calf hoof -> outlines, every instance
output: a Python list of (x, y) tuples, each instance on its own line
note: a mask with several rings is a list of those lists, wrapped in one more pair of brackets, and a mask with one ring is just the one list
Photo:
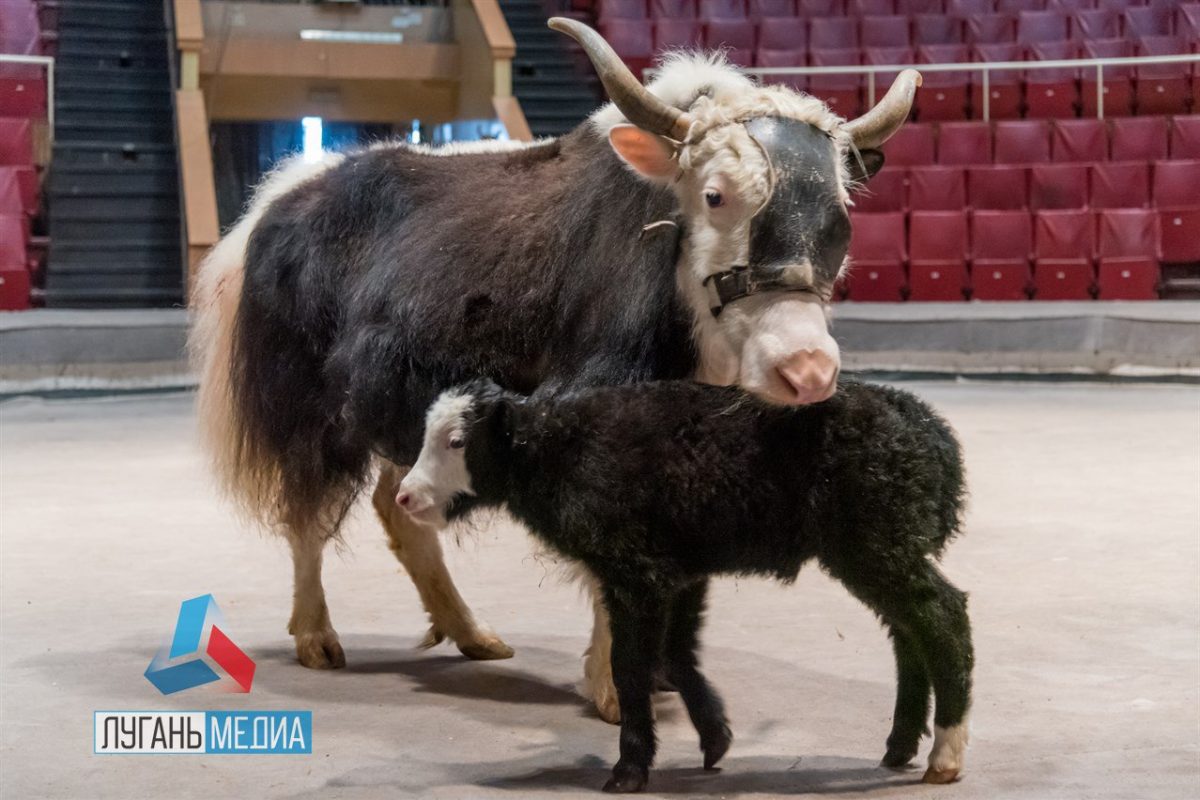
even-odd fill
[(295, 634), (295, 644), (298, 659), (303, 666), (312, 669), (335, 669), (345, 667), (346, 663), (345, 655), (335, 631), (330, 630)]
[(910, 765), (917, 754), (917, 748), (897, 748), (889, 747), (881, 762), (881, 766), (889, 769), (900, 770)]
[(930, 766), (926, 771), (921, 782), (928, 784), (934, 784), (939, 785), (952, 783), (959, 779), (960, 773), (958, 769), (937, 770)]
[(704, 754), (703, 766), (705, 770), (716, 770), (716, 764), (722, 759), (729, 749), (733, 738), (731, 730), (723, 721), (715, 733), (703, 738), (701, 742), (701, 749)]
[(488, 632), (477, 632), (469, 639), (455, 643), (462, 654), (473, 660), (498, 660), (511, 658), (514, 654), (514, 650), (506, 644), (496, 635)]
[(603, 791), (607, 793), (637, 793), (644, 789), (648, 781), (648, 769), (619, 764), (614, 768), (612, 776), (603, 787)]

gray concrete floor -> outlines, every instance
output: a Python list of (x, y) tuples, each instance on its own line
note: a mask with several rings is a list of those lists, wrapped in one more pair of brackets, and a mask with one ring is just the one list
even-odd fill
[[(75, 401), (15, 400), (0, 404), (0, 792), (5, 798), (202, 797), (555, 797), (595, 795), (616, 752), (617, 736), (573, 692), (591, 618), (577, 590), (507, 521), (479, 525), (448, 547), (452, 571), (473, 607), (518, 650), (513, 661), (480, 663), (463, 660), (448, 644), (427, 653), (414, 649), (426, 627), (414, 590), (389, 554), (369, 513), (361, 508), (347, 530), (347, 551), (328, 560), (326, 578), (332, 614), (350, 659), (348, 669), (326, 674), (299, 667), (284, 630), (290, 602), (290, 564), (281, 542), (246, 530), (215, 497), (196, 448), (190, 396), (178, 395)], [(964, 439), (973, 493), (966, 535), (950, 548), (944, 569), (970, 596), (978, 652), (973, 737), (965, 780), (951, 787), (922, 787), (919, 771), (897, 775), (876, 767), (889, 725), (893, 689), (890, 649), (872, 616), (814, 568), (788, 589), (763, 581), (721, 581), (704, 641), (707, 671), (728, 700), (736, 738), (720, 774), (703, 775), (693, 733), (675, 695), (657, 700), (662, 747), (651, 790), (673, 796), (828, 794), (896, 798), (1188, 798), (1200, 796), (1200, 396), (1196, 387), (910, 384), (947, 414)], [(313, 756), (93, 756), (91, 741), (94, 709), (312, 709), (315, 731)], [(249, 696), (189, 692), (162, 698), (141, 675), (167, 634), (182, 598), (214, 592), (235, 639), (259, 664)]]

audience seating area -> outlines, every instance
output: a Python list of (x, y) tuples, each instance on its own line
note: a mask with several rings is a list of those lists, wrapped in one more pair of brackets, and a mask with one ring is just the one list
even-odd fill
[[(0, 63), (0, 310), (22, 309), (29, 306), (32, 279), (41, 265), (44, 241), (33, 235), (34, 222), (39, 212), (41, 176), (34, 157), (34, 124), (45, 119), (47, 112), (46, 82), (43, 68), (36, 66)], [(0, 52), (25, 55), (42, 54), (42, 34), (37, 5), (29, 0), (0, 0)]]
[(841, 295), (857, 301), (961, 300), (1157, 299), (1161, 266), (1200, 262), (1200, 116), (1092, 120), (969, 122), (907, 125), (885, 148), (886, 166), (854, 199), (851, 277)]
[[(1200, 2), (1181, 3), (1176, 0), (576, 0), (575, 6), (592, 6), (603, 34), (633, 69), (645, 69), (661, 51), (685, 47), (724, 48), (732, 62), (744, 67), (778, 67), (1024, 61), (1190, 54), (1200, 45)], [(1097, 87), (1094, 69), (989, 73), (990, 118), (1095, 116)], [(1200, 65), (1163, 65), (1109, 69), (1104, 79), (1105, 116), (1200, 112)], [(914, 115), (924, 121), (982, 118), (982, 78), (965, 72), (929, 74)], [(777, 78), (823, 98), (846, 117), (862, 112), (866, 81), (857, 75)]]

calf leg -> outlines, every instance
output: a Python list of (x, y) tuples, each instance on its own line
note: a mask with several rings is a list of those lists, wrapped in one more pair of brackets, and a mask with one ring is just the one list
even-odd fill
[(679, 692), (694, 726), (699, 734), (705, 769), (713, 769), (727, 751), (732, 741), (732, 734), (725, 715), (723, 701), (698, 669), (699, 632), (703, 622), (708, 580), (703, 579), (682, 590), (674, 599), (669, 616), (664, 649), (664, 657), (667, 678)]
[(387, 463), (381, 471), (379, 481), (373, 494), (373, 505), (387, 533), (389, 546), (413, 580), (433, 624), (421, 645), (430, 648), (449, 636), (465, 656), (479, 660), (511, 658), (514, 651), (496, 635), (478, 623), (457, 590), (446, 568), (437, 531), (417, 524), (395, 504), (394, 499), (398, 486), (406, 471)]
[(289, 531), (287, 537), (292, 551), (294, 570), (293, 612), (287, 630), (294, 638), (298, 658), (302, 665), (318, 670), (345, 667), (345, 656), (337, 635), (331, 624), (321, 577), (323, 551), (328, 538), (315, 527)]
[(922, 558), (913, 563), (890, 562), (884, 569), (881, 562), (875, 562), (876, 569), (860, 575), (854, 570), (830, 570), (857, 596), (880, 615), (893, 629), (910, 639), (924, 666), (935, 696), (935, 737), (924, 781), (928, 783), (950, 783), (962, 774), (967, 742), (973, 656), (970, 627), (966, 609), (966, 596), (947, 581), (933, 565)]
[(892, 627), (891, 634), (897, 669), (897, 692), (892, 730), (887, 740), (887, 751), (881, 764), (890, 768), (900, 768), (910, 763), (917, 753), (921, 736), (927, 732), (927, 720), (929, 715), (931, 686), (922, 655), (911, 636)]
[(632, 592), (617, 592), (605, 587), (605, 602), (609, 612), (612, 637), (612, 669), (620, 706), (621, 721), (620, 738), (620, 756), (611, 777), (604, 787), (605, 792), (639, 792), (645, 787), (656, 750), (656, 741), (651, 703), (655, 669), (662, 644), (665, 616), (662, 603), (648, 587)]

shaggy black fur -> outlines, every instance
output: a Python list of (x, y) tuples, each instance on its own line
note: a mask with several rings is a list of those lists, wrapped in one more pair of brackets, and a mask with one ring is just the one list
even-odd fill
[(960, 448), (946, 422), (913, 395), (896, 389), (847, 382), (832, 400), (814, 406), (788, 409), (765, 405), (736, 389), (669, 382), (587, 390), (556, 399), (525, 400), (481, 380), (465, 388), (474, 397), (464, 453), (475, 496), (454, 501), (451, 516), (480, 505), (505, 505), (545, 543), (586, 565), (601, 581), (612, 624), (614, 674), (622, 715), (620, 757), (607, 790), (635, 791), (644, 787), (656, 746), (649, 698), (658, 666), (681, 694), (700, 737), (706, 768), (714, 765), (732, 741), (720, 700), (697, 669), (697, 641), (708, 578), (716, 574), (764, 575), (790, 582), (811, 558), (881, 617), (893, 636), (898, 678), (897, 703), (884, 764), (902, 766), (914, 756), (928, 716), (930, 688), (936, 696), (935, 724), (947, 728), (962, 722), (969, 704), (973, 655), (965, 597), (931, 564), (959, 528), (965, 493)]

